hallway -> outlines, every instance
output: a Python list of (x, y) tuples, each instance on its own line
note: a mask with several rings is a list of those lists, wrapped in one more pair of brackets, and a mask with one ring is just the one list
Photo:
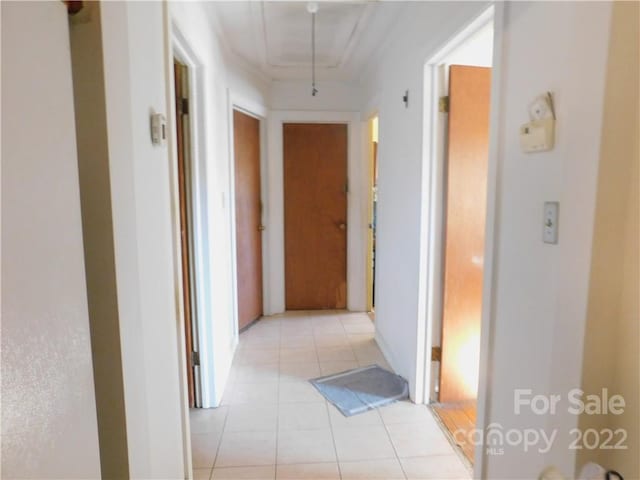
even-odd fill
[(296, 312), (263, 319), (242, 334), (222, 403), (218, 409), (191, 410), (191, 424), (194, 477), (198, 479), (387, 479), (469, 479), (469, 473), (448, 442), (426, 406), (401, 402), (346, 419), (308, 383), (308, 379), (374, 363), (390, 369), (374, 340), (374, 327), (366, 313)]
[[(225, 479), (535, 479), (551, 471), (556, 479), (597, 478), (580, 472), (593, 461), (627, 479), (640, 479), (640, 140), (640, 2), (308, 1), (1, 1), (1, 204), (1, 478), (62, 479)], [(311, 386), (309, 379), (376, 363), (406, 379), (412, 399), (346, 419)], [(473, 467), (442, 424), (457, 430), (454, 440), (475, 442)], [(448, 409), (439, 419), (432, 409), (476, 399), (477, 409)], [(234, 111), (250, 116), (244, 143)], [(475, 425), (471, 441), (458, 431)], [(470, 72), (485, 72), (480, 82)]]

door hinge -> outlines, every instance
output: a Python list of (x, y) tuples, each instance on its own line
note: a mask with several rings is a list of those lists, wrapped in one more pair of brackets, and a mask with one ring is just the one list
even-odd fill
[(345, 182), (344, 187), (344, 193), (349, 193), (349, 183), (348, 178)]
[(443, 96), (439, 98), (439, 102), (438, 106), (439, 112), (446, 113), (450, 112), (449, 111), (450, 105), (450, 97), (448, 96)]
[(199, 352), (195, 351), (192, 351), (191, 354), (191, 367), (198, 366), (200, 366), (200, 361)]
[(186, 98), (181, 98), (179, 102), (178, 103), (178, 110), (179, 114), (188, 115), (189, 113), (189, 100)]
[(431, 354), (431, 361), (441, 361), (442, 355), (442, 351), (441, 347), (432, 347)]

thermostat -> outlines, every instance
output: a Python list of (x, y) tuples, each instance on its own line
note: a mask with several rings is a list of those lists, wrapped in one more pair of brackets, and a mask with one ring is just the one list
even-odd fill
[(529, 111), (530, 121), (520, 127), (520, 143), (523, 152), (527, 153), (547, 151), (553, 149), (555, 142), (555, 113), (552, 93), (549, 92), (536, 98), (529, 107)]
[(151, 139), (153, 145), (163, 145), (166, 140), (166, 120), (164, 115), (159, 113), (151, 114)]

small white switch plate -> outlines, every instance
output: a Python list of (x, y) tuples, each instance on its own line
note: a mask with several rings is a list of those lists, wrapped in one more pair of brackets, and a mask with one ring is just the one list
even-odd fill
[(559, 208), (559, 202), (545, 202), (544, 207), (544, 212), (543, 239), (544, 243), (553, 244), (558, 244), (558, 230)]

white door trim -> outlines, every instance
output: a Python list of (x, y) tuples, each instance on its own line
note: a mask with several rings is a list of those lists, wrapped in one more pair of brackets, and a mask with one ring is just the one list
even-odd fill
[[(491, 315), (493, 300), (494, 251), (497, 226), (496, 222), (498, 163), (497, 158), (498, 132), (497, 125), (500, 107), (499, 99), (504, 13), (504, 4), (497, 2), (473, 19), (440, 50), (426, 61), (425, 74), (423, 165), (423, 209), (421, 219), (421, 238), (419, 319), (417, 331), (416, 387), (416, 403), (428, 403), (432, 381), (431, 368), (431, 347), (433, 343), (433, 323), (441, 313), (442, 279), (442, 244), (444, 199), (443, 195), (444, 167), (437, 140), (443, 133), (439, 130), (438, 113), (438, 98), (440, 94), (440, 83), (438, 79), (438, 68), (450, 53), (490, 22), (494, 24), (492, 80), (491, 94), (490, 143), (487, 186), (487, 214), (486, 218), (480, 350), (479, 381), (476, 428), (483, 430), (485, 426), (488, 393), (486, 381), (491, 371)], [(484, 466), (483, 450), (480, 446), (475, 453), (474, 478), (483, 478)]]
[(277, 314), (285, 311), (284, 216), (283, 142), (282, 133), (283, 124), (295, 122), (306, 123), (343, 123), (348, 125), (348, 169), (349, 189), (347, 207), (347, 309), (353, 311), (364, 311), (366, 307), (366, 247), (366, 172), (362, 160), (362, 151), (363, 145), (361, 116), (359, 112), (311, 111), (273, 111), (269, 113), (267, 132), (268, 137), (267, 200), (264, 210), (268, 211), (264, 249), (266, 256), (265, 280), (268, 285), (265, 301), (265, 314)]
[[(189, 71), (190, 129), (190, 181), (192, 188), (191, 203), (193, 224), (192, 229), (193, 238), (194, 272), (195, 285), (191, 286), (196, 291), (195, 326), (198, 334), (196, 338), (200, 361), (197, 378), (200, 388), (200, 402), (203, 407), (210, 407), (216, 395), (213, 379), (213, 344), (210, 340), (213, 336), (209, 313), (211, 298), (206, 292), (210, 292), (210, 271), (207, 253), (210, 247), (208, 240), (208, 208), (206, 183), (207, 171), (206, 121), (203, 108), (204, 102), (204, 75), (203, 64), (198, 58), (194, 50), (176, 25), (172, 23), (171, 30), (172, 55), (171, 62), (172, 67), (174, 57), (187, 66)], [(171, 105), (171, 128), (175, 127), (176, 116), (175, 107), (172, 100)], [(182, 295), (180, 295), (180, 315), (183, 337), (184, 335)], [(172, 173), (177, 155), (177, 144), (171, 147), (171, 153), (175, 156), (172, 162)], [(174, 92), (172, 74), (170, 84), (173, 99)], [(182, 281), (180, 277), (178, 285), (181, 291)], [(177, 185), (177, 170), (175, 181)], [(176, 248), (179, 248), (179, 240)]]

